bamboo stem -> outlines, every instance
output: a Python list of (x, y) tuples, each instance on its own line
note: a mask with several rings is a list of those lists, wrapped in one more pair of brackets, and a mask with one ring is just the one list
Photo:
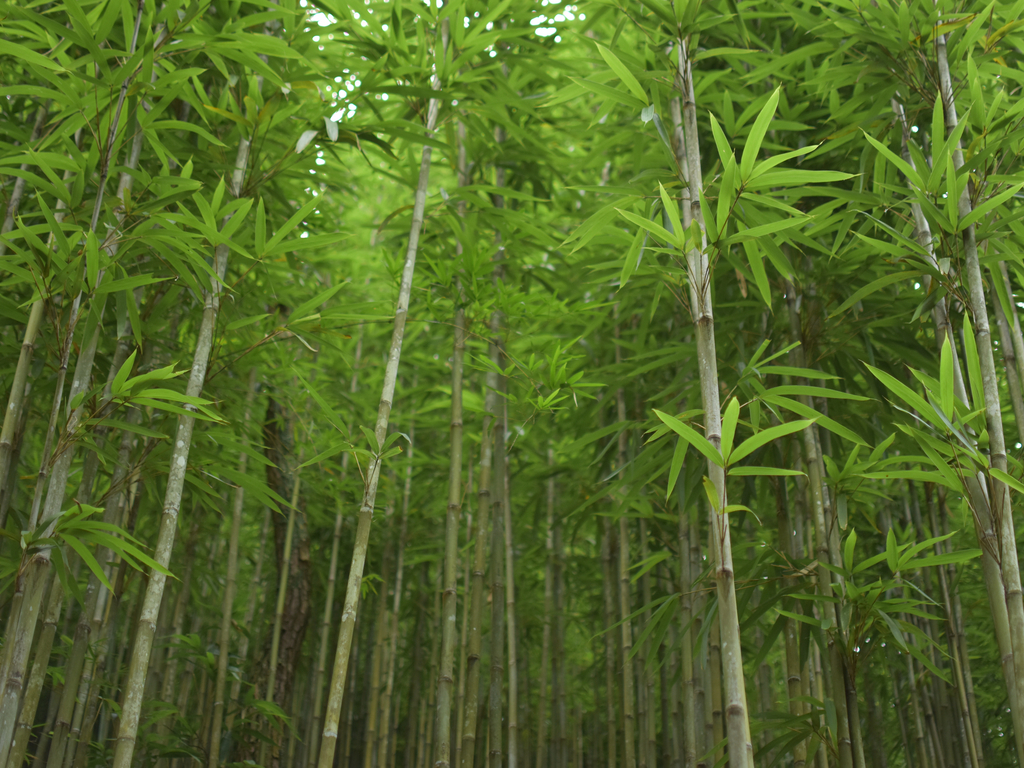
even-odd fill
[[(371, 461), (367, 471), (363, 498), (360, 507), (355, 540), (330, 687), (320, 749), (319, 768), (331, 768), (337, 743), (342, 697), (345, 689), (359, 589), (361, 584), (382, 462), (381, 454), (377, 453)], [(414, 203), (408, 244), (395, 313), (394, 328), (388, 356), (374, 433), (380, 452), (385, 443), (401, 354), (420, 234), (422, 230), (432, 150), (431, 145), (424, 145)], [(431, 137), (435, 129), (440, 105), (440, 99), (430, 98), (428, 105), (425, 136)], [(440, 90), (441, 83), (436, 74), (432, 78), (432, 90)]]

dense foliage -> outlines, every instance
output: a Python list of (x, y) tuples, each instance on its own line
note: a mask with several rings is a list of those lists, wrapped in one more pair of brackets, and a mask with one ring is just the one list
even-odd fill
[(37, 0), (0, 4), (0, 381), (7, 403), (0, 435), (0, 599), (5, 623), (0, 678), (0, 766), (217, 765), (509, 768), (759, 766), (992, 768), (1024, 761), (1024, 616), (1014, 510), (1024, 489), (1024, 341), (1019, 318), (1024, 281), (1021, 144), (1024, 139), (1024, 2), (844, 0), (524, 0), (432, 2), (308, 0)]

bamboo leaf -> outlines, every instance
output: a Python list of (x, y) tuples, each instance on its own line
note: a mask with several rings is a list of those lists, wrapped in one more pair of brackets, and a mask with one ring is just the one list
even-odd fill
[(637, 98), (641, 100), (645, 106), (649, 103), (647, 96), (645, 92), (640, 84), (626, 66), (616, 57), (614, 53), (600, 44), (596, 44), (599, 53), (615, 74)]
[(655, 415), (688, 444), (693, 446), (710, 462), (720, 467), (724, 467), (724, 462), (719, 451), (704, 437), (678, 419), (655, 409)]
[(740, 165), (740, 177), (745, 181), (749, 179), (769, 125), (775, 113), (778, 104), (780, 91), (778, 87), (771, 95), (759, 113), (744, 143), (744, 148)]

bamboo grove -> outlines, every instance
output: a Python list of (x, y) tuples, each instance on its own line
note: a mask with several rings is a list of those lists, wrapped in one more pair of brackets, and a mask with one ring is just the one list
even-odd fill
[(0, 445), (0, 767), (563, 768), (999, 768), (1024, 762), (1024, 605), (1018, 556), (1024, 444), (1024, 168), (1024, 1), (806, 0), (31, 0), (0, 4), (0, 381), (4, 408)]

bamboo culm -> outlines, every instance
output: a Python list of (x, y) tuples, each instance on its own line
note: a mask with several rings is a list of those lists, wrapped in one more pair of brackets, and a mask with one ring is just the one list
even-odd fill
[[(366, 482), (359, 512), (355, 540), (339, 634), (320, 745), (319, 768), (332, 768), (337, 742), (342, 700), (347, 676), (359, 590), (361, 584), (382, 461), (379, 454), (371, 462), (366, 475)], [(395, 313), (394, 326), (374, 432), (379, 450), (384, 445), (392, 406), (410, 299), (420, 233), (422, 229), (432, 150), (431, 145), (424, 145), (414, 203), (408, 244)], [(430, 98), (427, 109), (426, 134), (429, 139), (435, 130), (440, 103), (438, 98)], [(436, 74), (432, 77), (432, 88), (440, 91), (441, 83)]]

